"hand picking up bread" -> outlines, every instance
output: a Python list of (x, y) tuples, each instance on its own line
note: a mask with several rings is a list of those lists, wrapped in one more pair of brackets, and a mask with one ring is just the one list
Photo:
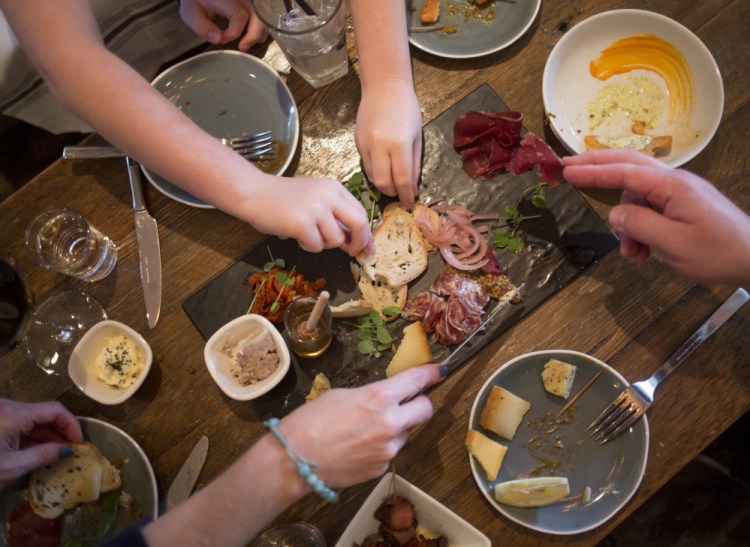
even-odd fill
[(70, 445), (74, 452), (73, 456), (39, 468), (32, 472), (29, 483), (28, 499), (34, 513), (43, 518), (54, 519), (61, 515), (64, 510), (73, 508), (79, 504), (97, 500), (102, 494), (114, 491), (121, 487), (122, 483), (119, 470), (91, 443), (74, 443)]

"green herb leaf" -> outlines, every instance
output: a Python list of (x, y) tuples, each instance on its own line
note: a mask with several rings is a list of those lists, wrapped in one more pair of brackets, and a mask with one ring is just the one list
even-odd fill
[(370, 355), (376, 352), (376, 350), (372, 340), (369, 339), (365, 340), (361, 340), (358, 344), (358, 348), (359, 352), (366, 355)]
[(274, 301), (276, 302), (273, 302), (270, 308), (270, 312), (273, 314), (277, 313), (279, 311), (280, 307), (280, 305), (278, 301)]
[(546, 204), (546, 199), (541, 195), (535, 195), (532, 199), (532, 203), (536, 208), (541, 209), (546, 209), (547, 205)]
[(514, 254), (518, 253), (524, 248), (525, 242), (521, 237), (517, 236), (511, 236), (509, 239), (506, 247), (508, 251)]
[(392, 339), (386, 328), (382, 326), (376, 327), (376, 335), (377, 339), (381, 344), (385, 344), (389, 346), (392, 344)]

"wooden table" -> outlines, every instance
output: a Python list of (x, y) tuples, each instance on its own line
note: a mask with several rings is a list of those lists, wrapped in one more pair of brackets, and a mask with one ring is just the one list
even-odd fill
[[(259, 244), (263, 237), (245, 224), (220, 212), (186, 207), (147, 187), (147, 203), (159, 225), (164, 277), (162, 317), (153, 331), (146, 326), (126, 169), (121, 159), (93, 162), (57, 162), (0, 205), (0, 250), (15, 260), (30, 282), (38, 302), (52, 292), (68, 289), (85, 289), (103, 303), (111, 318), (125, 322), (146, 336), (156, 356), (153, 369), (133, 399), (111, 408), (86, 399), (66, 377), (49, 377), (31, 363), (22, 344), (0, 360), (0, 395), (26, 401), (59, 400), (77, 414), (101, 418), (129, 432), (150, 456), (163, 496), (191, 447), (201, 435), (209, 435), (212, 445), (200, 480), (210, 481), (265, 431), (250, 405), (226, 398), (213, 382), (203, 362), (203, 341), (180, 305), (188, 297)], [(631, 381), (649, 376), (733, 290), (728, 287), (708, 287), (685, 280), (654, 259), (641, 266), (622, 260), (614, 250), (507, 332), (429, 394), (437, 410), (431, 423), (416, 429), (395, 462), (399, 473), (482, 530), (495, 544), (597, 543), (750, 408), (750, 336), (750, 307), (744, 309), (705, 344), (660, 389), (655, 407), (650, 411), (651, 439), (647, 471), (635, 496), (611, 521), (589, 533), (571, 537), (555, 537), (532, 532), (500, 516), (480, 495), (471, 475), (463, 442), (470, 408), (479, 387), (495, 369), (514, 356), (539, 349), (566, 348), (588, 353), (612, 365)], [(723, 122), (710, 145), (685, 167), (708, 178), (747, 211), (750, 207), (750, 144), (745, 136), (750, 125), (750, 84), (745, 73), (750, 61), (750, 39), (747, 32), (750, 4), (743, 0), (711, 0), (697, 4), (683, 0), (673, 2), (575, 0), (544, 3), (535, 24), (516, 44), (497, 54), (471, 60), (442, 59), (413, 49), (414, 74), (425, 123), (487, 81), (511, 107), (526, 113), (525, 126), (562, 150), (545, 128), (541, 84), (546, 57), (565, 29), (601, 11), (625, 7), (657, 10), (679, 21), (696, 33), (713, 53), (723, 76), (726, 96)], [(301, 113), (302, 147), (289, 172), (297, 175), (342, 177), (359, 164), (352, 133), (360, 94), (356, 71), (321, 90), (312, 90), (291, 70), (275, 45), (255, 51), (283, 75), (293, 92)], [(23, 230), (33, 215), (45, 207), (75, 206), (118, 243), (119, 261), (114, 274), (99, 283), (88, 284), (45, 271), (33, 264), (23, 248)], [(323, 530), (330, 545), (335, 542), (375, 483), (345, 489), (340, 504), (331, 507), (311, 495), (279, 517), (276, 522), (309, 521)], [(602, 217), (618, 198), (613, 192), (587, 195)]]

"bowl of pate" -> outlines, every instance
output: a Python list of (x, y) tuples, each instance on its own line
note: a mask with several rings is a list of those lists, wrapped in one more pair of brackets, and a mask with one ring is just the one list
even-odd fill
[(68, 374), (76, 386), (89, 397), (103, 404), (112, 405), (122, 403), (135, 393), (142, 384), (150, 369), (153, 358), (152, 350), (143, 337), (130, 327), (117, 321), (107, 320), (98, 323), (86, 332), (74, 349), (68, 362)]
[(290, 354), (281, 334), (270, 321), (260, 315), (249, 314), (237, 318), (220, 328), (206, 343), (204, 357), (209, 372), (221, 390), (228, 396), (237, 400), (252, 400), (266, 393), (278, 385), (287, 373), (290, 366)]

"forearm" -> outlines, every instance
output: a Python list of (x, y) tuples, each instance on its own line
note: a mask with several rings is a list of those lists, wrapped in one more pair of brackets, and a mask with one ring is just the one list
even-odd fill
[(44, 0), (26, 0), (22, 3), (0, 0), (1, 5), (26, 52), (53, 91), (66, 106), (98, 131), (102, 136), (137, 160), (191, 193), (238, 217), (248, 220), (244, 204), (252, 201), (252, 185), (235, 183), (242, 177), (265, 177), (261, 172), (199, 128), (125, 63), (107, 50), (102, 43), (96, 23), (87, 0), (71, 0), (65, 2), (66, 16), (62, 17)]
[(391, 0), (376, 2), (369, 0), (350, 0), (362, 80), (363, 94), (373, 82), (391, 79), (398, 79), (413, 84), (406, 20), (406, 9), (403, 1)]
[(291, 460), (282, 448), (270, 435), (266, 435), (233, 464), (229, 469), (187, 501), (145, 527), (144, 534), (149, 544), (154, 547), (165, 545), (197, 546), (202, 545), (245, 545), (263, 529), (272, 519), (310, 491), (297, 474)]

